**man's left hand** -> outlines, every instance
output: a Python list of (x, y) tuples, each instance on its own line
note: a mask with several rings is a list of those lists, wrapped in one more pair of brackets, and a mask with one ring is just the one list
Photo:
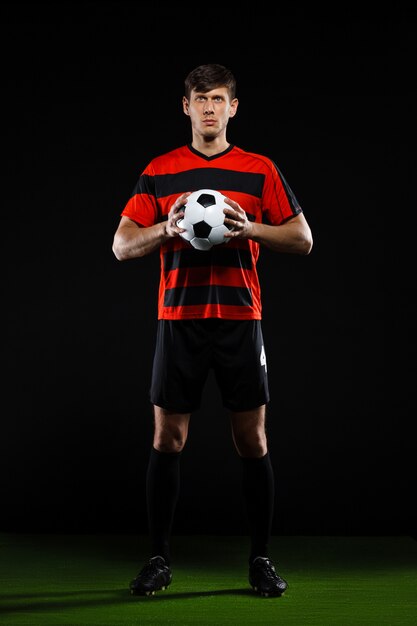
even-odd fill
[(234, 237), (246, 239), (251, 238), (252, 228), (252, 224), (248, 219), (246, 213), (239, 204), (230, 198), (226, 198), (225, 202), (230, 206), (230, 208), (224, 209), (225, 217), (224, 223), (234, 229), (225, 234), (225, 238), (234, 238)]

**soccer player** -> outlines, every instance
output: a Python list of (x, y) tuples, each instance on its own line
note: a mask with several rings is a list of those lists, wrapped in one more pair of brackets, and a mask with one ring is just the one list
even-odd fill
[[(261, 245), (278, 252), (308, 255), (313, 245), (311, 230), (295, 196), (275, 163), (268, 157), (246, 151), (228, 142), (226, 132), (229, 120), (237, 114), (236, 80), (231, 71), (220, 64), (204, 64), (192, 70), (185, 79), (185, 93), (182, 103), (184, 113), (191, 121), (192, 142), (150, 160), (141, 174), (130, 198), (124, 208), (114, 236), (113, 251), (119, 262), (160, 251), (160, 275), (158, 305), (158, 323), (150, 392), (154, 415), (154, 434), (146, 477), (146, 490), (150, 543), (150, 558), (130, 584), (131, 594), (151, 595), (171, 584), (170, 537), (180, 485), (180, 456), (186, 442), (191, 414), (199, 408), (203, 389), (209, 370), (213, 368), (224, 406), (230, 413), (233, 442), (242, 463), (243, 490), (250, 531), (249, 584), (262, 596), (281, 596), (289, 585), (277, 572), (269, 551), (274, 502), (274, 474), (270, 459), (265, 427), (266, 406), (270, 399), (265, 348), (261, 328), (262, 312), (259, 281), (256, 267)], [(202, 189), (217, 189), (226, 196), (225, 222), (232, 228), (226, 236), (231, 240), (203, 252), (195, 249), (179, 235), (184, 231), (176, 224), (184, 215), (184, 206), (191, 191)]]

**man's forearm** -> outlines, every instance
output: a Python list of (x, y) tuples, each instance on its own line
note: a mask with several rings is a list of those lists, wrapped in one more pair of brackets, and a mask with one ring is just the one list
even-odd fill
[(289, 223), (278, 226), (252, 222), (252, 228), (251, 239), (277, 252), (286, 253), (300, 254), (304, 255), (309, 253), (312, 245), (311, 236), (309, 230), (298, 223)]
[(113, 246), (113, 252), (118, 260), (124, 260), (141, 257), (151, 253), (160, 247), (162, 243), (168, 239), (168, 235), (166, 233), (165, 224), (162, 222), (149, 227), (139, 227), (134, 229), (130, 227), (121, 228), (117, 233), (114, 239)]

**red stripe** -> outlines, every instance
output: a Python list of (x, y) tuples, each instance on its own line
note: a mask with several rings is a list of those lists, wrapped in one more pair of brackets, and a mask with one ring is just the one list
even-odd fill
[(182, 319), (203, 318), (214, 317), (226, 319), (261, 319), (261, 312), (260, 308), (245, 307), (228, 305), (195, 305), (176, 307), (164, 307), (162, 314), (161, 319)]
[(165, 285), (166, 289), (185, 286), (212, 285), (218, 285), (244, 287), (251, 289), (253, 288), (253, 281), (255, 277), (253, 270), (242, 270), (239, 268), (211, 267), (188, 268), (181, 268), (165, 273)]

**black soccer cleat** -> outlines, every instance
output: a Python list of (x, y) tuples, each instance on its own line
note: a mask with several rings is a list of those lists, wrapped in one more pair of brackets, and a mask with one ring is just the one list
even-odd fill
[(130, 591), (132, 595), (143, 595), (150, 596), (154, 595), (156, 591), (165, 590), (170, 584), (172, 580), (172, 573), (170, 569), (166, 564), (164, 558), (160, 556), (155, 556), (150, 559), (148, 563), (144, 566), (134, 579), (130, 582)]
[(276, 573), (274, 565), (268, 557), (256, 557), (250, 566), (249, 571), (249, 582), (250, 584), (256, 592), (265, 597), (274, 596), (279, 597), (287, 590), (288, 586), (287, 582)]

